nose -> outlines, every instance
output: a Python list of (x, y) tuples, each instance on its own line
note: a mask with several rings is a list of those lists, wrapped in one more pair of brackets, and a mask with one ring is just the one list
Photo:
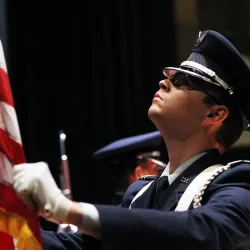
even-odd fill
[(168, 79), (163, 79), (165, 80), (161, 80), (159, 83), (160, 90), (161, 89), (162, 89), (167, 92), (170, 90), (170, 83)]

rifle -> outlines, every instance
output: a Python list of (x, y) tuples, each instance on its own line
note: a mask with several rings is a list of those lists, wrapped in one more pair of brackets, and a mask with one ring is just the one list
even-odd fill
[[(60, 152), (61, 158), (60, 180), (60, 183), (63, 194), (69, 199), (72, 200), (71, 184), (70, 177), (70, 173), (69, 169), (68, 158), (66, 154), (65, 145), (66, 135), (63, 130), (60, 130), (59, 133)], [(57, 233), (58, 232), (75, 232), (79, 229), (75, 226), (70, 224), (60, 224), (58, 227)]]
[(64, 130), (60, 130), (59, 133), (60, 151), (61, 159), (61, 163), (60, 180), (61, 188), (63, 193), (68, 199), (72, 200), (71, 187), (70, 174), (69, 170), (69, 166), (67, 157), (65, 147), (66, 134), (62, 131)]

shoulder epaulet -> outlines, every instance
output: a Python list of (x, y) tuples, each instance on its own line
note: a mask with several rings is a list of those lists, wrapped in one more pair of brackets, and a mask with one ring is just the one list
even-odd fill
[(141, 177), (140, 176), (139, 180), (146, 180), (150, 181), (155, 179), (156, 177), (156, 175), (145, 175)]

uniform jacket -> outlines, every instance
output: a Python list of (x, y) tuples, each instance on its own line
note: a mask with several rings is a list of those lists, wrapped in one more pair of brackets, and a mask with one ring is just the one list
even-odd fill
[[(173, 211), (183, 193), (194, 178), (207, 167), (221, 162), (219, 154), (217, 150), (212, 150), (199, 159), (186, 169), (168, 188), (160, 200), (153, 204), (153, 199), (155, 194), (156, 184), (160, 176), (160, 174), (145, 192), (137, 199), (132, 204), (131, 209), (127, 209), (132, 201), (133, 197), (142, 187), (142, 182), (136, 182), (131, 185), (125, 194), (121, 204), (121, 208), (108, 206), (96, 205), (100, 215), (100, 220), (102, 232), (103, 249), (129, 250), (164, 249), (176, 250), (183, 249), (201, 250), (205, 249), (214, 250), (243, 250), (250, 249), (250, 164), (245, 162), (239, 162), (230, 169), (218, 175), (208, 187), (201, 202), (203, 205), (195, 209), (191, 206), (189, 210), (182, 212), (177, 212)], [(66, 248), (46, 248), (46, 244), (60, 241), (60, 244), (65, 241), (75, 243), (75, 239), (71, 236), (63, 235), (64, 239), (59, 239), (56, 233), (46, 233), (42, 234), (45, 241), (45, 249), (68, 249)], [(81, 239), (80, 242), (84, 245), (69, 249), (99, 249), (83, 247), (90, 241)], [(183, 177), (188, 180), (187, 183), (183, 181)], [(145, 184), (149, 183), (145, 180)]]

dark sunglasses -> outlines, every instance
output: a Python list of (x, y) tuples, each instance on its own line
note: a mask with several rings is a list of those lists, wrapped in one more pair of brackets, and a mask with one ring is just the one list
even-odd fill
[(214, 100), (215, 103), (219, 105), (220, 105), (216, 98), (209, 94), (207, 90), (209, 86), (208, 83), (205, 82), (195, 77), (182, 72), (178, 72), (172, 76), (169, 76), (168, 78), (172, 83), (175, 87), (183, 87), (189, 90), (193, 90), (200, 91), (204, 93)]

